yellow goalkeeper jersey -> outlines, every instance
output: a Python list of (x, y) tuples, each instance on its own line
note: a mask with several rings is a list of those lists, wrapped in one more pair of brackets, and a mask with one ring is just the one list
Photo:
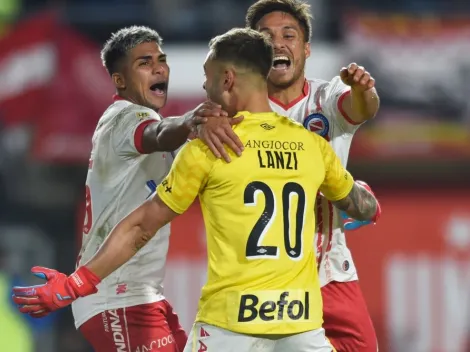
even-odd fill
[(252, 114), (243, 110), (244, 121), (233, 128), (246, 147), (242, 156), (238, 158), (233, 153), (231, 164), (216, 158), (200, 140), (194, 140), (185, 145), (177, 156), (170, 172), (157, 189), (158, 195), (167, 206), (177, 213), (182, 214), (199, 195), (206, 230), (208, 262), (208, 278), (202, 291), (196, 320), (236, 332), (248, 334), (292, 334), (320, 328), (322, 324), (322, 302), (314, 248), (315, 220), (314, 202), (318, 191), (331, 200), (338, 200), (347, 196), (353, 185), (353, 178), (342, 166), (330, 145), (322, 137), (308, 131), (301, 125), (273, 112)]

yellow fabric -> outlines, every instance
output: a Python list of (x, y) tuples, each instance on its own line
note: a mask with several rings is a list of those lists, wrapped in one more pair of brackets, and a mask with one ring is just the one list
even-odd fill
[(22, 2), (21, 0), (1, 0), (0, 3), (0, 19), (3, 23), (4, 19), (9, 21), (13, 19), (18, 13), (21, 8)]
[(169, 174), (158, 187), (157, 192), (164, 203), (177, 213), (183, 213), (199, 194), (207, 235), (208, 261), (208, 280), (203, 289), (196, 320), (240, 333), (255, 334), (292, 334), (319, 328), (322, 324), (322, 304), (314, 249), (315, 199), (320, 187), (323, 194), (333, 200), (344, 198), (351, 191), (354, 181), (350, 174), (344, 169), (328, 143), (319, 136), (304, 129), (301, 125), (274, 113), (253, 114), (240, 112), (245, 118), (242, 123), (234, 127), (235, 131), (245, 145), (243, 156), (239, 158), (232, 154), (232, 162), (228, 164), (214, 157), (207, 147), (198, 139), (188, 143), (179, 153)]
[(27, 324), (18, 313), (13, 310), (14, 309), (9, 301), (9, 294), (12, 288), (8, 286), (9, 282), (4, 274), (0, 273), (0, 351), (17, 352), (34, 352), (34, 346), (33, 337)]
[(22, 5), (22, 0), (0, 0), (0, 39), (8, 34), (16, 19), (21, 9)]

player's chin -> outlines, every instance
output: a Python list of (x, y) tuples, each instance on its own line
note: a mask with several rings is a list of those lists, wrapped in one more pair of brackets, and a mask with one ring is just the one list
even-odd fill
[(152, 107), (152, 108), (157, 110), (163, 108), (165, 105), (167, 101), (167, 95), (166, 93), (162, 95), (159, 95), (153, 94), (148, 98), (149, 102)]
[(268, 78), (268, 83), (273, 86), (281, 88), (289, 87), (293, 82), (293, 73), (285, 72), (279, 72), (275, 70), (271, 70), (269, 75)]
[(222, 95), (212, 91), (208, 91), (207, 94), (207, 99), (212, 102), (219, 105), (224, 106), (225, 106), (223, 97)]

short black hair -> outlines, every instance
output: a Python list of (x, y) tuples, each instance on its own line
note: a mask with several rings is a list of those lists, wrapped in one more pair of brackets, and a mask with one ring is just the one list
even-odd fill
[(234, 28), (223, 34), (215, 37), (210, 41), (209, 46), (212, 51), (211, 59), (221, 61), (229, 62), (239, 67), (247, 68), (261, 75), (266, 79), (272, 66), (274, 52), (271, 40), (265, 35), (249, 28)]
[(313, 17), (310, 9), (310, 5), (300, 0), (259, 0), (248, 8), (245, 19), (246, 26), (255, 30), (257, 25), (261, 18), (270, 13), (278, 11), (290, 14), (297, 20), (304, 33), (305, 42), (309, 42), (312, 35), (312, 26), (311, 21)]
[(131, 50), (139, 44), (151, 42), (156, 42), (160, 47), (162, 44), (162, 39), (158, 32), (148, 27), (142, 26), (133, 26), (129, 27), (123, 28), (111, 35), (110, 39), (107, 40), (101, 51), (101, 58), (103, 65), (110, 75), (118, 71), (118, 64), (128, 53)]

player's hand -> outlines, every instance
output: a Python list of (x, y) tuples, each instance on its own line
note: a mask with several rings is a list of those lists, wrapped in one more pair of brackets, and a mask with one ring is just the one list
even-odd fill
[(194, 118), (195, 124), (197, 135), (210, 149), (213, 154), (218, 158), (224, 157), (225, 161), (230, 162), (231, 160), (227, 152), (224, 147), (225, 143), (236, 155), (240, 156), (244, 148), (243, 144), (233, 130), (232, 126), (239, 123), (243, 120), (243, 116), (239, 116), (235, 118), (229, 118), (227, 113), (223, 110), (220, 105), (208, 101), (199, 105), (193, 112)]
[(79, 297), (83, 297), (97, 292), (96, 286), (101, 280), (86, 267), (80, 267), (76, 272), (69, 276), (54, 270), (42, 267), (33, 267), (31, 271), (37, 277), (47, 280), (46, 284), (27, 287), (13, 287), (13, 300), (19, 307), (19, 311), (36, 318), (43, 317), (54, 311), (67, 306)]
[(375, 87), (375, 79), (367, 72), (363, 66), (359, 66), (355, 63), (350, 63), (347, 67), (343, 67), (340, 71), (340, 76), (343, 83), (349, 86), (353, 89), (360, 92), (364, 92), (371, 89)]
[(362, 221), (354, 219), (350, 217), (343, 211), (341, 211), (341, 216), (345, 221), (344, 226), (345, 230), (351, 231), (356, 230), (364, 226), (371, 224), (376, 224), (381, 215), (381, 207), (379, 202), (371, 188), (368, 184), (363, 181), (354, 181), (363, 187), (375, 197), (377, 204), (377, 208), (376, 212), (374, 216), (371, 220)]

